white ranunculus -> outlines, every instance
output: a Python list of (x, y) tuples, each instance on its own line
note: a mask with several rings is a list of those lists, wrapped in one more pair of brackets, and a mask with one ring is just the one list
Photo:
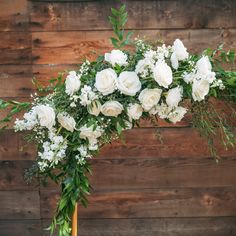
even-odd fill
[(101, 111), (101, 103), (97, 100), (93, 101), (87, 108), (88, 112), (89, 112), (89, 114), (93, 115), (98, 116)]
[(194, 80), (192, 87), (192, 94), (194, 101), (200, 101), (204, 99), (205, 97), (209, 92), (210, 86), (208, 81), (204, 79), (200, 79), (202, 80)]
[(117, 76), (116, 72), (113, 69), (109, 68), (107, 69), (105, 69), (97, 73), (96, 76), (95, 86), (99, 92), (100, 92), (104, 95), (107, 95), (113, 93), (116, 88), (116, 84)]
[(63, 127), (67, 130), (71, 132), (73, 132), (75, 128), (76, 124), (75, 120), (74, 119), (74, 118), (69, 115), (65, 113), (59, 113), (57, 116), (58, 121), (61, 125)]
[(179, 107), (181, 106), (177, 107), (173, 110), (173, 111), (169, 113), (168, 117), (169, 121), (172, 121), (170, 122), (174, 123), (178, 122), (182, 120), (187, 111), (187, 109), (183, 107)]
[(176, 39), (173, 44), (172, 48), (173, 52), (175, 55), (178, 61), (181, 61), (187, 59), (189, 54), (188, 53), (186, 48), (183, 43), (180, 39)]
[(169, 107), (177, 107), (182, 98), (183, 92), (183, 88), (182, 86), (178, 86), (178, 87), (173, 88), (168, 91), (167, 94), (166, 98), (166, 102)]
[(142, 106), (143, 107), (145, 111), (149, 111), (153, 106), (158, 104), (159, 101), (161, 96), (162, 90), (157, 88), (153, 89), (149, 89), (145, 88), (147, 89), (142, 90), (138, 97), (140, 102), (141, 102)]
[(101, 113), (106, 116), (116, 117), (120, 114), (122, 113), (123, 109), (124, 109), (122, 104), (116, 101), (108, 101), (104, 103), (101, 108)]
[(65, 91), (68, 95), (72, 96), (73, 94), (79, 90), (81, 83), (79, 75), (78, 77), (75, 71), (70, 71), (68, 76), (66, 77), (65, 84)]
[(142, 116), (143, 110), (142, 106), (140, 104), (134, 103), (136, 104), (129, 104), (127, 108), (127, 110), (128, 116), (132, 119), (137, 120)]
[(141, 83), (139, 79), (139, 78), (135, 72), (125, 71), (119, 75), (119, 76), (117, 80), (117, 87), (123, 94), (131, 96), (135, 96), (137, 92), (141, 89)]
[(39, 124), (44, 127), (47, 127), (50, 131), (55, 124), (55, 113), (53, 108), (47, 105), (37, 105), (34, 109), (36, 113), (36, 115), (39, 121)]
[(161, 86), (165, 87), (166, 89), (171, 84), (173, 79), (172, 72), (171, 68), (163, 61), (158, 61), (155, 66), (154, 69), (154, 78), (157, 83)]
[(83, 139), (88, 139), (90, 144), (96, 144), (97, 142), (97, 138), (98, 138), (102, 135), (103, 131), (100, 127), (96, 127), (95, 130), (93, 125), (88, 127), (85, 125), (83, 126), (79, 129), (80, 133), (80, 138)]
[(210, 61), (208, 57), (209, 56), (203, 56), (202, 58), (197, 61), (196, 65), (198, 73), (200, 73), (202, 75), (208, 75), (209, 72), (211, 72), (212, 68)]
[(105, 61), (109, 62), (114, 67), (117, 63), (119, 66), (123, 66), (128, 64), (127, 59), (128, 59), (127, 55), (120, 50), (117, 50), (115, 49), (110, 52), (112, 53), (105, 53)]

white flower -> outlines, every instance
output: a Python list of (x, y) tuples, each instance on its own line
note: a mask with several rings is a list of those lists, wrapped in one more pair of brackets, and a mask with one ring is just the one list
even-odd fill
[(135, 96), (137, 92), (141, 89), (141, 83), (139, 79), (139, 78), (135, 72), (123, 71), (119, 76), (117, 80), (117, 87), (123, 94), (131, 96)]
[(149, 89), (145, 88), (147, 89), (142, 90), (138, 98), (142, 105), (145, 111), (149, 111), (155, 104), (156, 106), (159, 101), (161, 96), (162, 90), (157, 88), (153, 89)]
[(172, 67), (175, 69), (179, 68), (178, 67), (178, 61), (181, 61), (187, 59), (189, 54), (188, 54), (187, 50), (184, 45), (180, 39), (176, 39), (174, 42), (173, 46), (172, 47), (173, 53), (171, 57), (171, 59)]
[(86, 85), (81, 89), (81, 94), (78, 98), (80, 99), (80, 104), (84, 106), (90, 105), (92, 102), (93, 101), (99, 97), (93, 92), (91, 87)]
[(170, 67), (163, 61), (158, 61), (155, 66), (154, 69), (154, 78), (157, 83), (161, 86), (168, 88), (168, 87), (172, 82), (172, 71)]
[(79, 75), (78, 77), (75, 71), (70, 71), (68, 76), (66, 77), (65, 84), (65, 89), (66, 87), (65, 91), (68, 95), (72, 96), (73, 94), (79, 90), (81, 83)]
[(136, 103), (134, 104), (129, 104), (127, 108), (128, 115), (131, 119), (138, 120), (142, 115), (143, 110), (142, 106)]
[(135, 72), (140, 75), (140, 76), (145, 78), (152, 70), (153, 72), (154, 65), (154, 61), (151, 60), (147, 58), (145, 58), (143, 59), (138, 61), (138, 62), (135, 68)]
[(96, 74), (96, 79), (95, 86), (99, 92), (100, 92), (104, 95), (107, 95), (113, 93), (116, 88), (116, 84), (117, 76), (116, 72), (113, 69), (109, 68), (101, 71)]
[(208, 56), (203, 56), (202, 58), (197, 61), (196, 65), (198, 73), (201, 73), (199, 74), (203, 75), (207, 76), (212, 69), (211, 63), (210, 62)]
[(181, 86), (179, 86), (171, 89), (167, 92), (166, 101), (167, 105), (171, 107), (177, 107), (182, 98), (183, 92), (183, 87)]
[(173, 123), (175, 123), (181, 121), (185, 114), (186, 114), (187, 110), (186, 108), (182, 107), (178, 106), (180, 107), (176, 107), (172, 112), (170, 112), (167, 118)]
[(76, 123), (73, 117), (72, 117), (66, 113), (59, 113), (57, 116), (58, 121), (61, 125), (63, 127), (67, 130), (71, 132), (73, 132), (75, 128), (76, 124)]
[(114, 67), (117, 63), (119, 66), (123, 66), (128, 64), (127, 59), (128, 59), (126, 54), (119, 50), (112, 50), (111, 53), (105, 53), (105, 61), (109, 62)]
[(216, 80), (215, 73), (216, 72), (210, 72), (206, 75), (205, 79), (211, 84), (212, 83)]
[(97, 100), (93, 101), (90, 105), (88, 105), (87, 109), (89, 113), (89, 114), (93, 115), (98, 116), (101, 111), (101, 103)]
[(53, 108), (47, 105), (38, 105), (34, 108), (40, 125), (46, 127), (50, 130), (55, 124), (55, 113)]
[(203, 79), (199, 80), (194, 80), (192, 87), (192, 94), (194, 101), (200, 101), (204, 99), (205, 97), (209, 92), (210, 86), (208, 81), (206, 80)]
[(192, 83), (196, 76), (195, 77), (195, 73), (191, 72), (192, 73), (185, 73), (187, 72), (183, 73), (183, 79), (187, 84)]
[(87, 152), (87, 147), (85, 145), (82, 145), (76, 149), (80, 152), (81, 157), (86, 157), (88, 153)]
[(173, 109), (169, 107), (164, 103), (161, 103), (161, 105), (157, 105), (152, 108), (149, 112), (151, 115), (155, 115), (158, 114), (158, 116), (162, 119), (166, 119), (171, 111)]
[(90, 144), (96, 144), (97, 142), (97, 138), (98, 138), (102, 135), (103, 131), (98, 125), (95, 129), (93, 125), (89, 127), (86, 126), (88, 125), (85, 125), (83, 126), (79, 129), (80, 133), (80, 138), (83, 139), (88, 139)]
[(108, 101), (104, 103), (101, 108), (101, 113), (106, 116), (109, 116), (116, 117), (120, 114), (122, 113), (123, 109), (123, 105), (120, 103), (116, 101)]

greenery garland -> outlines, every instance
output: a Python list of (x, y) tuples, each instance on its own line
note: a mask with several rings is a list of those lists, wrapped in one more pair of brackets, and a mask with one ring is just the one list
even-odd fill
[[(99, 57), (94, 62), (84, 61), (77, 70), (68, 72), (64, 83), (62, 72), (57, 78), (50, 81), (51, 85), (47, 87), (42, 87), (34, 80), (39, 94), (32, 97), (32, 102), (0, 101), (0, 109), (10, 109), (9, 113), (1, 122), (3, 130), (14, 115), (21, 111), (26, 110), (23, 120), (15, 120), (15, 131), (31, 130), (27, 137), (28, 141), (36, 143), (38, 147), (38, 156), (34, 165), (27, 171), (25, 176), (28, 180), (37, 175), (43, 181), (49, 178), (61, 186), (61, 197), (58, 203), (55, 216), (50, 227), (51, 233), (58, 227), (60, 236), (68, 236), (71, 232), (71, 217), (77, 200), (86, 207), (87, 203), (86, 196), (91, 192), (87, 174), (91, 173), (89, 159), (97, 155), (101, 147), (115, 139), (122, 137), (122, 132), (137, 125), (141, 118), (149, 119), (157, 126), (156, 121), (160, 118), (172, 123), (179, 122), (187, 112), (192, 114), (192, 123), (208, 141), (211, 152), (218, 161), (218, 156), (214, 146), (213, 139), (219, 129), (224, 147), (236, 145), (233, 127), (228, 123), (225, 115), (217, 111), (211, 101), (211, 97), (224, 100), (229, 105), (236, 100), (236, 73), (232, 71), (226, 71), (221, 67), (221, 63), (234, 63), (234, 51), (224, 52), (220, 46), (217, 50), (206, 49), (201, 56), (189, 54), (181, 41), (177, 39), (172, 46), (160, 45), (152, 45), (139, 39), (134, 42), (135, 49), (122, 49), (130, 43), (131, 32), (125, 34), (124, 28), (128, 16), (124, 5), (117, 9), (112, 8), (112, 15), (110, 19), (115, 35), (111, 40), (116, 49)], [(232, 114), (236, 114), (232, 105)]]

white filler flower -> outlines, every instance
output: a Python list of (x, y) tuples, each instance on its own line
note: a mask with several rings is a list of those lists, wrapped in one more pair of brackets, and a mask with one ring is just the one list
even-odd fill
[(122, 66), (124, 66), (128, 64), (127, 59), (128, 59), (127, 55), (120, 50), (115, 50), (115, 49), (110, 52), (112, 53), (105, 53), (105, 61), (109, 62), (113, 67), (117, 64), (117, 65)]
[(142, 106), (140, 104), (136, 103), (134, 104), (129, 104), (127, 108), (128, 116), (132, 119), (137, 120), (142, 116), (143, 110)]

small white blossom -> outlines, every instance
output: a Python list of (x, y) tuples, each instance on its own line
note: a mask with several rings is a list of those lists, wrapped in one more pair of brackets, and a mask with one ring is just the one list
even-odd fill
[(81, 95), (79, 96), (80, 102), (81, 105), (86, 106), (91, 104), (92, 102), (93, 101), (97, 99), (98, 97), (99, 96), (94, 93), (96, 92), (93, 92), (91, 87), (86, 85), (81, 89)]
[(112, 53), (105, 53), (105, 61), (109, 62), (113, 67), (117, 64), (117, 65), (122, 66), (124, 66), (128, 64), (128, 59), (127, 55), (120, 50), (115, 50), (115, 49), (110, 52)]

